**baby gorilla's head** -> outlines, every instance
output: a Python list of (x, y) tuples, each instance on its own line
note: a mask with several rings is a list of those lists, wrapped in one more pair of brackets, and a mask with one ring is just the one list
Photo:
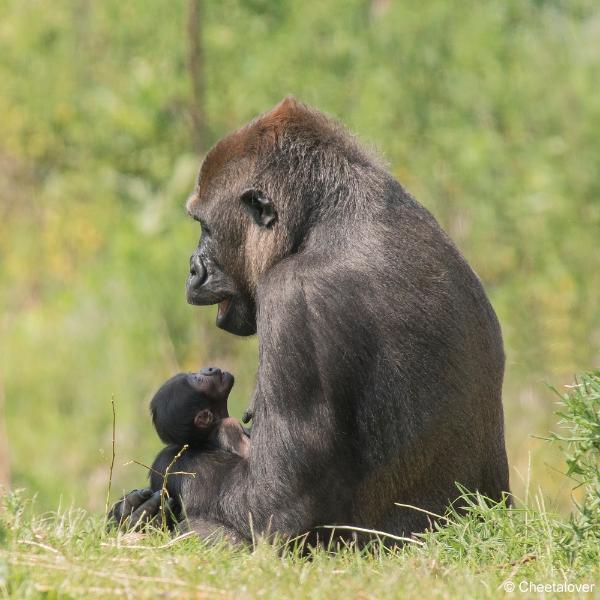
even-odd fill
[(194, 445), (205, 441), (217, 423), (228, 416), (227, 400), (234, 382), (232, 375), (217, 368), (206, 368), (197, 373), (179, 373), (163, 384), (151, 401), (150, 408), (154, 425), (159, 436), (164, 443), (180, 445), (187, 444)]

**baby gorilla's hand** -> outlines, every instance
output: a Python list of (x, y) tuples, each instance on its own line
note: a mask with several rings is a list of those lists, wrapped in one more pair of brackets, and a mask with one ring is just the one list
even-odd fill
[[(154, 521), (159, 517), (161, 508), (161, 500), (160, 491), (153, 492), (149, 487), (142, 489), (135, 489), (124, 496), (112, 506), (107, 516), (109, 524), (125, 530), (137, 530)], [(165, 511), (168, 524), (171, 522), (171, 518), (174, 512), (174, 504), (171, 498), (165, 504)]]

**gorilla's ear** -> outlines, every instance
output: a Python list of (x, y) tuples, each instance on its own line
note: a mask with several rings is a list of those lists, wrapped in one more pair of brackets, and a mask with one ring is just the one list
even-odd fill
[(259, 226), (269, 228), (277, 219), (277, 213), (270, 199), (261, 191), (253, 189), (249, 189), (242, 193), (240, 200), (245, 209)]

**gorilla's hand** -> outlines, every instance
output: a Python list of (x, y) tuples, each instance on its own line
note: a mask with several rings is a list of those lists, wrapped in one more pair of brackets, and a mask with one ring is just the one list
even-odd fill
[[(161, 500), (161, 496), (160, 491), (153, 492), (150, 488), (145, 488), (141, 489), (135, 489), (124, 496), (113, 505), (107, 516), (109, 526), (116, 526), (125, 530), (137, 530), (143, 528), (146, 524), (153, 523), (160, 524)], [(173, 524), (175, 511), (175, 504), (173, 499), (168, 499), (165, 503), (165, 521), (170, 528)]]

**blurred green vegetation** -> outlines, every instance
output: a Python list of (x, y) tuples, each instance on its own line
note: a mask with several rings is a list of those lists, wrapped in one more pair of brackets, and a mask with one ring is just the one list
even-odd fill
[[(159, 445), (148, 418), (147, 403), (156, 386), (176, 371), (215, 363), (236, 373), (231, 412), (239, 417), (251, 395), (257, 363), (256, 340), (236, 338), (214, 328), (215, 309), (188, 307), (183, 296), (188, 257), (200, 233), (182, 209), (205, 149), (220, 137), (290, 93), (336, 116), (386, 157), (394, 174), (440, 220), (484, 281), (502, 323), (507, 351), (506, 425), (513, 489), (521, 492), (531, 456), (533, 482), (540, 484), (551, 502), (568, 503), (569, 482), (552, 467), (560, 461), (530, 435), (547, 433), (556, 401), (543, 382), (560, 384), (600, 361), (600, 174), (600, 8), (594, 0), (449, 1), (332, 0), (322, 3), (267, 0), (199, 1), (198, 31), (190, 33), (189, 5), (182, 1), (0, 0), (0, 411), (4, 411), (13, 485), (39, 492), (41, 505), (54, 508), (60, 496), (96, 510), (104, 506), (111, 441), (111, 396), (115, 397), (117, 416), (115, 492), (139, 484), (145, 473), (136, 465), (122, 466), (129, 459), (148, 461)], [(189, 67), (193, 51), (203, 69)]]

